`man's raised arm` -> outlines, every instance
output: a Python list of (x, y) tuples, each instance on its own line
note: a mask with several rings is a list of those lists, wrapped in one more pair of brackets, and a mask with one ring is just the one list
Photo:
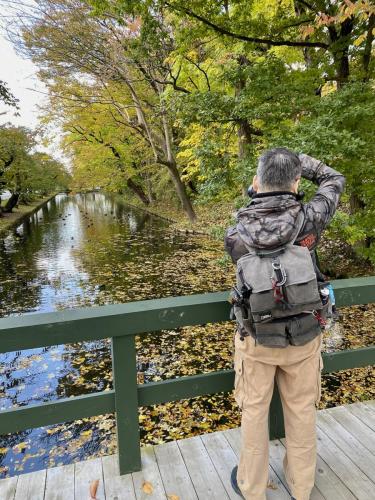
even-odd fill
[(318, 160), (300, 152), (299, 156), (302, 166), (302, 176), (319, 186), (318, 190), (311, 200), (305, 205), (307, 214), (310, 220), (313, 220), (319, 233), (327, 226), (335, 212), (341, 195), (345, 186), (345, 178), (342, 174)]

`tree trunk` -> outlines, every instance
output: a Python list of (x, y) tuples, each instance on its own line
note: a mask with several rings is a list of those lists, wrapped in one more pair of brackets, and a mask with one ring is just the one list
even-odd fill
[(186, 191), (186, 186), (181, 180), (180, 174), (177, 167), (173, 150), (170, 129), (165, 110), (163, 108), (162, 119), (165, 144), (164, 142), (163, 148), (166, 158), (162, 163), (167, 166), (169, 172), (171, 177), (183, 209), (191, 222), (196, 222), (196, 215), (189, 197)]
[(196, 215), (191, 202), (190, 198), (188, 197), (184, 183), (181, 180), (176, 164), (173, 162), (169, 162), (167, 166), (170, 175), (174, 185), (183, 209), (185, 213), (188, 217), (191, 222), (196, 222)]
[(329, 26), (328, 29), (331, 42), (333, 45), (332, 53), (336, 69), (337, 87), (339, 89), (343, 87), (348, 81), (350, 72), (349, 59), (350, 36), (354, 27), (353, 20), (349, 18), (341, 22), (339, 34), (334, 26)]
[[(246, 160), (249, 156), (249, 148), (252, 142), (252, 130), (249, 121), (245, 118), (241, 118), (237, 120), (238, 155), (239, 164)], [(250, 61), (244, 56), (238, 56), (237, 61), (240, 67), (240, 71), (239, 78), (235, 86), (235, 95), (240, 96), (242, 92), (246, 85), (246, 78), (241, 69), (250, 65)], [(248, 185), (243, 184), (242, 189), (242, 193), (245, 198), (247, 193)]]
[(370, 76), (369, 69), (371, 58), (373, 39), (374, 41), (375, 18), (375, 14), (371, 14), (369, 18), (368, 24), (368, 28), (365, 46), (363, 56), (364, 81), (368, 81)]
[(350, 211), (352, 215), (365, 208), (365, 204), (361, 198), (359, 197), (357, 193), (352, 192), (350, 196), (349, 205), (350, 203)]
[(16, 192), (14, 193), (12, 193), (10, 198), (8, 200), (3, 210), (6, 213), (11, 213), (13, 209), (17, 204), (19, 199), (20, 193)]
[(147, 186), (148, 197), (150, 201), (150, 203), (152, 203), (156, 201), (156, 196), (154, 192), (150, 176), (148, 172), (146, 172), (145, 175), (146, 186)]
[(252, 142), (252, 138), (250, 125), (248, 121), (244, 119), (240, 119), (242, 120), (238, 120), (237, 134), (238, 140), (238, 156), (239, 160), (244, 160), (248, 155), (248, 151), (249, 147)]
[(131, 179), (129, 178), (127, 181), (127, 186), (130, 190), (134, 192), (137, 197), (141, 200), (144, 205), (148, 206), (150, 203), (150, 201), (143, 189), (141, 185), (136, 183)]

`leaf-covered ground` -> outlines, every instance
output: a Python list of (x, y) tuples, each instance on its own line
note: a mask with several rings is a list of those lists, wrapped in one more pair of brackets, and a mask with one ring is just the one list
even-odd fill
[[(116, 204), (108, 206), (97, 202), (90, 205), (76, 202), (78, 212), (74, 212), (71, 205), (59, 206), (55, 213), (45, 214), (43, 221), (36, 220), (28, 239), (7, 242), (1, 257), (9, 266), (2, 278), (3, 293), (2, 300), (3, 314), (18, 311), (48, 310), (52, 303), (58, 308), (109, 303), (229, 289), (234, 279), (234, 268), (224, 257), (221, 240), (206, 236), (183, 234), (175, 228), (125, 209), (116, 211)], [(57, 346), (3, 356), (0, 361), (0, 385), (1, 409), (109, 389), (112, 385), (110, 349), (109, 340)], [(29, 471), (114, 452), (116, 448), (115, 422), (112, 414), (18, 433), (2, 437), (0, 443), (0, 473), (2, 477), (22, 471)], [(228, 323), (185, 328), (137, 337), (138, 383), (223, 369), (232, 369), (234, 324)], [(141, 443), (158, 443), (240, 425), (240, 413), (231, 393), (222, 393), (182, 401), (140, 408)], [(374, 344), (375, 305), (342, 308), (340, 321), (324, 337), (325, 351)], [(321, 408), (375, 397), (375, 373), (373, 367), (324, 376)], [(56, 251), (61, 251), (66, 261), (56, 260)], [(48, 246), (48, 242), (57, 240), (58, 248)], [(30, 291), (29, 295), (24, 293), (25, 287)]]

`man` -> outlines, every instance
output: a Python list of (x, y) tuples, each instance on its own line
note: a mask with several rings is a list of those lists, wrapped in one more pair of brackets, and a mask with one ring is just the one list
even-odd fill
[[(313, 339), (302, 345), (288, 345), (284, 348), (270, 347), (257, 343), (255, 334), (250, 334), (238, 323), (234, 342), (235, 398), (242, 411), (241, 429), (242, 443), (239, 465), (232, 470), (232, 486), (241, 497), (247, 500), (265, 500), (268, 480), (268, 415), (275, 377), (279, 390), (283, 407), (286, 437), (286, 451), (283, 466), (292, 497), (296, 500), (308, 500), (314, 484), (316, 461), (316, 410), (320, 397), (322, 361), (321, 354), (321, 334), (320, 330)], [(345, 185), (345, 178), (338, 172), (319, 161), (305, 154), (296, 154), (283, 147), (265, 151), (260, 158), (253, 182), (254, 195), (248, 206), (239, 210), (236, 225), (228, 229), (225, 239), (225, 246), (234, 263), (252, 248), (269, 250), (293, 242), (310, 250), (318, 281), (325, 280), (317, 268), (314, 251), (322, 233), (334, 214)], [(318, 190), (310, 202), (302, 204), (298, 190), (301, 176), (318, 185)]]

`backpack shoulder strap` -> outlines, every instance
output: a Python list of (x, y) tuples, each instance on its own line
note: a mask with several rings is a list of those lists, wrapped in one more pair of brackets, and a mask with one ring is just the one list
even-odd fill
[(295, 236), (291, 239), (289, 244), (293, 245), (298, 237), (303, 226), (305, 222), (305, 215), (303, 210), (302, 207), (296, 219), (297, 230)]

